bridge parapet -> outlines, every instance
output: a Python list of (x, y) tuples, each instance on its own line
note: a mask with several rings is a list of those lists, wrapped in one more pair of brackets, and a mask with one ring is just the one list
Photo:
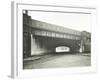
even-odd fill
[(47, 30), (56, 32), (65, 33), (72, 34), (80, 36), (81, 34), (81, 32), (79, 31), (67, 28), (65, 28), (65, 27), (52, 24), (40, 21), (32, 19), (32, 27), (35, 28)]
[[(77, 36), (81, 36), (81, 32), (79, 31), (67, 28), (65, 28), (65, 27), (52, 24), (40, 21), (32, 19), (30, 18), (32, 17), (27, 15), (29, 14), (23, 14), (24, 18), (23, 16), (23, 24), (25, 29), (26, 27), (25, 31), (26, 30), (27, 33), (27, 28), (28, 28), (30, 34), (31, 30), (30, 29), (34, 28), (48, 31), (56, 32), (62, 33), (65, 34), (71, 34)], [(48, 34), (50, 32), (46, 33)], [(58, 34), (57, 33), (57, 35), (58, 35)], [(61, 34), (61, 36), (62, 36), (62, 35)]]

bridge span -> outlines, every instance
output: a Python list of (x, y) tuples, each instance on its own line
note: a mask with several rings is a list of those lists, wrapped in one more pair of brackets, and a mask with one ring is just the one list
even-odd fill
[(75, 53), (80, 53), (89, 52), (90, 54), (91, 48), (91, 33), (84, 31), (81, 32), (79, 31), (67, 28), (61, 26), (48, 23), (32, 19), (27, 13), (23, 13), (23, 53), (24, 57), (26, 57), (36, 55), (40, 55), (50, 53), (55, 53), (55, 51), (56, 47), (63, 46), (69, 47), (70, 48), (70, 52)]

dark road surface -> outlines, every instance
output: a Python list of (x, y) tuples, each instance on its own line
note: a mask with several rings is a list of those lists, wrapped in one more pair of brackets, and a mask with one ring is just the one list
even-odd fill
[(32, 69), (47, 68), (60, 68), (73, 67), (86, 66), (90, 66), (91, 64), (91, 58), (90, 54), (80, 54), (76, 53), (78, 54), (50, 54), (42, 56), (34, 56), (29, 58), (25, 58), (23, 64), (24, 65), (23, 68), (26, 69)]

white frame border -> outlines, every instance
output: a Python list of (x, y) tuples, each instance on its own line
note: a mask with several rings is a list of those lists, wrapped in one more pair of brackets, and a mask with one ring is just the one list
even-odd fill
[[(39, 10), (43, 9), (47, 10), (60, 11), (65, 11), (66, 9), (70, 11), (73, 11), (78, 12), (76, 11), (83, 12), (88, 12), (92, 14), (92, 25), (91, 23), (92, 27), (92, 42), (91, 44), (92, 46), (95, 45), (95, 41), (94, 36), (95, 38), (95, 32), (97, 31), (94, 31), (96, 26), (96, 8), (88, 7), (79, 7), (67, 6), (63, 6), (47, 5), (31, 4), (24, 3), (12, 2), (12, 31), (11, 29), (12, 33), (12, 52), (11, 56), (12, 60), (11, 69), (11, 75), (13, 78), (24, 77), (31, 77), (35, 76), (33, 77), (51, 76), (60, 75), (58, 76), (63, 75), (77, 73), (87, 73), (96, 72), (97, 63), (96, 63), (97, 61), (96, 56), (97, 58), (95, 51), (95, 47), (91, 47), (92, 52), (91, 55), (92, 55), (91, 58), (92, 65), (89, 67), (82, 67), (70, 68), (54, 69), (43, 69), (39, 70), (41, 69), (27, 70), (23, 70), (22, 65), (23, 67), (22, 54), (22, 48), (23, 50), (22, 41), (22, 37), (23, 39), (22, 32), (23, 32), (22, 25), (22, 10), (24, 9)], [(34, 9), (33, 7), (34, 5)]]

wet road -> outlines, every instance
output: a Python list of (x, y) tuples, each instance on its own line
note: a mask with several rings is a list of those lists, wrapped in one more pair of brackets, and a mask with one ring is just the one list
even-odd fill
[(90, 66), (91, 64), (91, 56), (87, 54), (47, 54), (49, 55), (39, 56), (34, 56), (30, 58), (24, 59), (23, 66), (24, 64), (23, 68), (26, 69), (32, 69), (47, 68), (58, 68), (73, 67), (86, 66)]

